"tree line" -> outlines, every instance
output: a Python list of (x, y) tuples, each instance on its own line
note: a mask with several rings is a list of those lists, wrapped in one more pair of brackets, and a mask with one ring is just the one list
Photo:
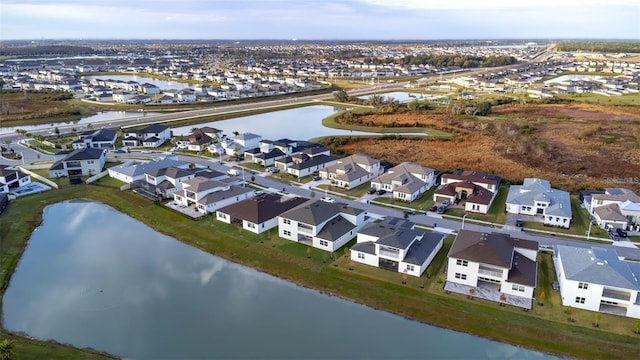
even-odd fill
[(30, 46), (8, 47), (4, 47), (0, 48), (0, 56), (44, 56), (63, 55), (67, 56), (74, 55), (90, 55), (94, 53), (93, 48), (82, 46), (60, 45), (44, 45), (42, 46)]
[(640, 53), (640, 42), (626, 42), (622, 41), (612, 42), (598, 42), (582, 41), (580, 42), (565, 42), (557, 44), (557, 50), (562, 51), (577, 51), (600, 52), (606, 52), (610, 53), (614, 52), (623, 53)]
[(408, 55), (398, 59), (382, 59), (370, 58), (367, 62), (378, 65), (389, 63), (400, 63), (404, 65), (428, 65), (438, 67), (453, 67), (466, 68), (493, 67), (509, 65), (517, 63), (516, 57), (505, 55), (491, 56), (453, 55), (443, 55), (423, 54), (421, 55)]

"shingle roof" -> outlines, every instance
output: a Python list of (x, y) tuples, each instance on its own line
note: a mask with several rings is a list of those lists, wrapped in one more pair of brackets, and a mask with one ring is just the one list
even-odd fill
[(463, 259), (479, 263), (483, 263), (506, 268), (511, 268), (514, 250), (515, 246), (537, 250), (539, 244), (534, 241), (513, 238), (509, 235), (495, 232), (491, 233), (486, 233), (467, 230), (460, 230), (449, 252), (449, 257)]
[(271, 194), (263, 194), (222, 208), (217, 211), (228, 214), (233, 218), (245, 220), (258, 224), (274, 218), (282, 213), (291, 209), (307, 201), (307, 199), (295, 197), (295, 198), (284, 199)]
[(617, 203), (612, 203), (607, 205), (596, 207), (592, 210), (597, 214), (600, 219), (612, 221), (627, 222), (627, 218), (620, 212), (620, 209)]
[(363, 210), (353, 208), (341, 203), (330, 203), (319, 200), (315, 200), (301, 205), (282, 214), (281, 217), (307, 224), (318, 225), (341, 213), (351, 214), (356, 215), (363, 212)]
[(318, 238), (330, 241), (334, 241), (338, 239), (344, 235), (348, 232), (354, 229), (357, 226), (346, 220), (341, 214), (328, 222), (323, 226), (322, 230), (319, 231), (317, 235)]
[(435, 250), (438, 245), (441, 244), (445, 236), (445, 234), (430, 232), (432, 233), (424, 233), (423, 237), (419, 240), (414, 242), (409, 249), (403, 261), (410, 264), (418, 265), (422, 265)]

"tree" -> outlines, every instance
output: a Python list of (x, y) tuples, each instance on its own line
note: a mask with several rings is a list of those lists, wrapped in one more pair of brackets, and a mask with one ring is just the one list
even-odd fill
[(333, 93), (334, 99), (339, 102), (347, 102), (349, 101), (349, 97), (346, 91), (342, 90), (338, 90)]
[(307, 258), (311, 258), (311, 247), (307, 247), (306, 254), (307, 252)]
[(594, 327), (599, 327), (599, 323), (601, 319), (601, 315), (600, 313), (596, 313), (595, 316), (595, 320), (593, 324)]
[(234, 131), (232, 132), (234, 136), (238, 136), (240, 134), (239, 131)]
[(507, 299), (505, 294), (501, 292), (499, 300), (501, 301), (500, 306), (504, 306), (506, 305), (506, 301)]
[(538, 305), (543, 306), (544, 306), (544, 302), (546, 298), (546, 295), (544, 291), (542, 291), (539, 296), (539, 298)]
[(10, 360), (12, 357), (12, 353), (15, 342), (12, 340), (7, 339), (3, 339), (0, 343), (0, 360)]
[(60, 133), (60, 131), (58, 127), (55, 127), (54, 129), (54, 133), (57, 135), (61, 134)]

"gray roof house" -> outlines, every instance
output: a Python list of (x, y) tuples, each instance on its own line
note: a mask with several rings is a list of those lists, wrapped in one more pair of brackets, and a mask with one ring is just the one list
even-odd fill
[(278, 218), (279, 236), (286, 239), (306, 244), (330, 252), (336, 251), (350, 240), (355, 237), (357, 232), (368, 220), (365, 210), (354, 208), (342, 203), (331, 203), (318, 200), (312, 200), (282, 214)]
[(545, 225), (569, 228), (572, 216), (570, 197), (568, 192), (551, 188), (550, 183), (546, 180), (535, 178), (525, 178), (523, 185), (512, 185), (507, 196), (506, 205), (506, 212), (513, 214), (536, 215), (543, 216)]
[(640, 196), (631, 190), (622, 188), (608, 188), (603, 192), (590, 192), (590, 196), (585, 197), (584, 205), (593, 217), (597, 224), (604, 229), (611, 230), (618, 228), (626, 229), (627, 228), (635, 229), (640, 232)]
[(621, 260), (613, 249), (595, 247), (589, 248), (581, 248), (555, 244), (553, 257), (563, 305), (588, 310), (608, 313), (640, 319), (640, 263), (633, 261)]
[(98, 129), (100, 130), (90, 131), (84, 132), (79, 135), (79, 139), (73, 142), (72, 145), (73, 149), (77, 149), (86, 147), (107, 149), (113, 146), (117, 138), (117, 131), (112, 129)]
[(49, 169), (49, 174), (51, 178), (94, 175), (101, 172), (106, 160), (106, 150), (97, 148), (81, 148), (76, 150), (66, 151), (60, 151), (54, 155), (54, 163)]
[(117, 179), (126, 183), (131, 183), (137, 180), (142, 180), (145, 178), (145, 174), (154, 170), (172, 167), (182, 169), (186, 169), (190, 166), (188, 163), (178, 160), (178, 157), (174, 155), (168, 155), (150, 162), (132, 161), (113, 167), (109, 168), (108, 172), (110, 177)]
[(423, 193), (433, 186), (435, 181), (435, 170), (410, 162), (404, 162), (388, 170), (388, 172), (381, 175), (371, 181), (371, 187), (377, 190), (382, 189), (392, 193), (393, 198), (403, 201), (411, 202), (421, 197)]
[(387, 217), (380, 223), (368, 223), (357, 233), (357, 242), (351, 249), (351, 260), (357, 262), (418, 277), (425, 271), (433, 259), (442, 247), (445, 235), (440, 233), (431, 233), (415, 230), (415, 223), (395, 217)]

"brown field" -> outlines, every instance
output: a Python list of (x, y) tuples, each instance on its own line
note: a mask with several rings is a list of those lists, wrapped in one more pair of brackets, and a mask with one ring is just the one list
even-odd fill
[(69, 100), (70, 94), (61, 92), (33, 92), (11, 91), (2, 91), (0, 94), (0, 126), (12, 126), (29, 125), (56, 120), (60, 121), (75, 120), (79, 119), (83, 116), (95, 113), (93, 109), (74, 100)]
[(457, 135), (452, 140), (434, 139), (352, 139), (340, 148), (348, 153), (363, 152), (375, 158), (392, 162), (412, 161), (444, 171), (459, 169), (473, 169), (494, 173), (512, 181), (518, 181), (525, 177), (541, 177), (549, 180), (556, 186), (574, 191), (587, 188), (630, 187), (640, 191), (640, 108), (627, 106), (604, 106), (589, 104), (528, 104), (494, 106), (490, 117), (453, 116), (448, 109), (440, 108), (419, 113), (406, 111), (402, 113), (354, 115), (352, 122), (372, 126), (424, 126), (452, 132)]

